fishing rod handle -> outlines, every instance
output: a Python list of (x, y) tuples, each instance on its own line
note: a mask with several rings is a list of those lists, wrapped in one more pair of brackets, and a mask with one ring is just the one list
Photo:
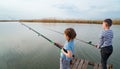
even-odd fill
[(59, 44), (54, 42), (54, 45), (61, 49), (63, 48), (63, 46)]
[(63, 46), (57, 43), (54, 43), (54, 45), (61, 49), (63, 48), (63, 50), (67, 53), (67, 50), (65, 48), (64, 50)]

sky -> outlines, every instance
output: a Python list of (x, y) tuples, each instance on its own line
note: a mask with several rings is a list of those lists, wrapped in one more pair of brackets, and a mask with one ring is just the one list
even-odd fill
[(120, 0), (0, 0), (0, 19), (34, 19), (49, 18), (72, 19), (97, 19), (114, 18), (120, 18)]

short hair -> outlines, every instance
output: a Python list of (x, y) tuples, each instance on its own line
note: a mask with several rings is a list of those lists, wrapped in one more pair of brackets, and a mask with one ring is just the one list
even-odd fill
[(109, 25), (107, 26), (112, 26), (112, 20), (110, 19), (105, 19), (104, 22), (105, 22)]
[(67, 28), (66, 30), (65, 28), (64, 34), (68, 36), (70, 39), (67, 41), (72, 40), (76, 37), (76, 33), (74, 29), (72, 28)]

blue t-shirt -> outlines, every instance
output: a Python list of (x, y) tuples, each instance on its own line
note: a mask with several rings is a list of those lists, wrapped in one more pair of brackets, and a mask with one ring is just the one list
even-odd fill
[(113, 34), (112, 30), (103, 30), (100, 35), (99, 46), (100, 48), (112, 45)]
[[(70, 40), (72, 41), (67, 42), (69, 41), (66, 41), (63, 48), (66, 50), (70, 50), (72, 53), (73, 56), (74, 52), (74, 40)], [(72, 59), (70, 58), (69, 58), (66, 56), (61, 52), (60, 57), (65, 60), (70, 61)]]

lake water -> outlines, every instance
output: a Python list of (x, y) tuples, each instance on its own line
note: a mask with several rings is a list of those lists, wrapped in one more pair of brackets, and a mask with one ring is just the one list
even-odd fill
[[(19, 23), (9, 23), (5, 22), (7, 23), (0, 23), (0, 69), (59, 69), (59, 60), (60, 50), (56, 47), (43, 38), (39, 36), (35, 33), (30, 30)], [(102, 29), (101, 25), (97, 24), (74, 24), (58, 23), (54, 24), (44, 23), (24, 23), (27, 25), (33, 28), (39, 32), (46, 36), (52, 40), (59, 43), (64, 44), (65, 40), (64, 36), (54, 31), (64, 32), (65, 29), (69, 27), (71, 27), (75, 29), (77, 33), (77, 38), (86, 41), (92, 41), (93, 44), (95, 44), (98, 42), (99, 34)], [(93, 47), (87, 44), (81, 42), (77, 40), (75, 40), (75, 53), (76, 57), (99, 63), (100, 63), (100, 50)], [(114, 65), (114, 69), (119, 69), (120, 61), (120, 52), (119, 54), (120, 46), (120, 25), (114, 25), (110, 28), (114, 31), (114, 36), (113, 43), (114, 49), (113, 53), (109, 59), (108, 62), (109, 64), (113, 64)]]

